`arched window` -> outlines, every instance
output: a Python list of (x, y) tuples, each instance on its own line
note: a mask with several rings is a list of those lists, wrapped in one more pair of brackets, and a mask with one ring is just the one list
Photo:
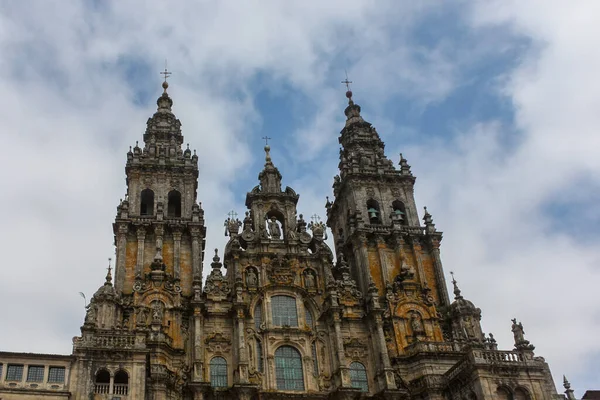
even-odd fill
[(373, 199), (369, 199), (367, 202), (367, 210), (369, 221), (372, 224), (381, 224), (380, 211), (379, 205), (377, 201)]
[(525, 389), (521, 388), (517, 388), (514, 392), (514, 400), (529, 400), (529, 395), (527, 391)]
[(168, 199), (167, 216), (172, 217), (181, 217), (181, 196), (180, 192), (176, 190), (173, 190), (168, 193)]
[(141, 202), (140, 215), (154, 215), (154, 192), (150, 189), (144, 189), (141, 193)]
[(507, 389), (503, 387), (499, 387), (496, 391), (496, 396), (498, 400), (513, 400), (513, 397), (510, 391)]
[(255, 307), (254, 312), (254, 320), (255, 330), (257, 331), (259, 330), (262, 323), (262, 305), (260, 301)]
[(311, 312), (307, 306), (305, 304), (305, 309), (304, 307), (305, 312), (305, 316), (306, 324), (309, 328), (313, 329), (314, 327), (314, 321), (313, 316)]
[(273, 324), (276, 326), (285, 326), (298, 327), (298, 317), (297, 313), (296, 300), (294, 297), (281, 295), (271, 297)]
[(115, 375), (114, 380), (113, 390), (113, 394), (120, 395), (128, 395), (128, 376), (127, 372), (123, 370), (119, 370)]
[(280, 346), (275, 352), (275, 367), (277, 390), (300, 391), (304, 391), (304, 383), (301, 354), (294, 347), (288, 346)]
[(106, 369), (101, 369), (96, 373), (95, 378), (94, 393), (101, 394), (108, 394), (110, 386), (110, 374)]
[(408, 223), (407, 219), (406, 210), (404, 203), (398, 200), (397, 200), (392, 203), (392, 220), (398, 222), (403, 225), (407, 225)]
[(216, 387), (228, 387), (227, 370), (227, 363), (225, 359), (221, 357), (213, 357), (210, 362), (210, 380), (211, 386)]
[(364, 392), (368, 392), (368, 381), (365, 367), (362, 363), (358, 362), (352, 362), (350, 365), (350, 376), (352, 387), (362, 389), (360, 390)]
[(263, 372), (263, 355), (262, 346), (261, 342), (257, 340), (256, 343), (256, 357), (257, 369), (259, 372)]

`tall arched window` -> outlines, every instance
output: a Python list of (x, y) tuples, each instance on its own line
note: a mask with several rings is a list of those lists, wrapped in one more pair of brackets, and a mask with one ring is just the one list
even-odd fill
[(352, 362), (350, 365), (350, 376), (352, 387), (362, 389), (360, 390), (364, 392), (368, 392), (368, 381), (365, 367), (362, 363), (358, 362)]
[(377, 201), (373, 199), (369, 199), (367, 202), (367, 210), (369, 221), (372, 224), (381, 224), (380, 211), (379, 205)]
[(225, 359), (221, 357), (213, 357), (210, 362), (210, 380), (211, 386), (219, 388), (220, 387), (228, 387), (227, 370), (227, 363)]
[(296, 300), (294, 297), (282, 295), (272, 296), (271, 300), (273, 321), (274, 326), (283, 326), (285, 325), (293, 327), (298, 327), (298, 317), (297, 313)]
[(256, 343), (256, 357), (257, 369), (259, 372), (263, 372), (263, 353), (262, 346), (261, 342), (257, 340)]
[(150, 189), (144, 189), (141, 193), (141, 202), (140, 215), (154, 215), (154, 192)]
[(113, 394), (120, 395), (128, 395), (128, 376), (127, 372), (123, 370), (119, 370), (115, 375), (114, 380), (113, 390)]
[(94, 393), (101, 394), (108, 394), (110, 387), (110, 374), (106, 369), (102, 369), (97, 372), (95, 376)]
[(308, 308), (306, 304), (304, 308), (305, 312), (305, 318), (307, 326), (312, 329), (314, 326), (314, 321), (313, 316), (309, 308)]
[(394, 221), (398, 221), (399, 223), (403, 225), (407, 225), (407, 220), (406, 209), (404, 203), (398, 200), (397, 200), (392, 203), (392, 218)]
[(304, 391), (304, 383), (302, 363), (302, 358), (300, 353), (294, 347), (288, 346), (280, 346), (275, 352), (275, 362), (276, 382), (278, 390), (299, 391)]
[(529, 400), (529, 398), (530, 398), (528, 393), (525, 389), (518, 387), (520, 388), (516, 388), (514, 392), (514, 400)]
[(254, 312), (254, 320), (255, 330), (257, 331), (259, 330), (262, 323), (262, 305), (259, 301), (255, 307)]
[(314, 368), (313, 374), (316, 376), (320, 375), (319, 374), (319, 367), (317, 353), (317, 348), (316, 341), (313, 341), (311, 346), (311, 350), (313, 359), (313, 370)]
[(497, 399), (502, 400), (513, 400), (513, 398), (512, 394), (508, 389), (503, 387), (498, 387), (496, 393)]
[(176, 190), (173, 190), (168, 193), (168, 199), (167, 216), (172, 217), (181, 217), (181, 196), (180, 192)]

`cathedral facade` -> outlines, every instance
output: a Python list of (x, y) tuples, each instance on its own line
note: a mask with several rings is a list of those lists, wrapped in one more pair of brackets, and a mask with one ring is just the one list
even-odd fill
[[(126, 155), (127, 194), (118, 206), (114, 229), (117, 262), (89, 303), (80, 336), (74, 338), (71, 356), (0, 353), (0, 399), (137, 399), (141, 400), (218, 399), (342, 399), (549, 400), (559, 398), (546, 361), (534, 353), (534, 347), (525, 338), (522, 324), (513, 319), (514, 349), (499, 350), (492, 335), (484, 335), (480, 324), (481, 310), (464, 297), (453, 278), (453, 298), (449, 297), (440, 255), (441, 234), (426, 209), (421, 224), (413, 194), (415, 178), (403, 156), (397, 169), (384, 153), (384, 145), (375, 129), (361, 117), (361, 109), (347, 92), (346, 122), (339, 136), (340, 150), (339, 174), (333, 178), (333, 199), (326, 202), (327, 222), (309, 221), (295, 211), (299, 196), (291, 187), (282, 187), (282, 176), (271, 158), (269, 145), (265, 146), (265, 165), (258, 175), (258, 184), (247, 193), (245, 215), (239, 220), (233, 213), (224, 223), (229, 240), (223, 251), (207, 251), (211, 270), (203, 275), (206, 230), (198, 185), (198, 156), (188, 148), (184, 149), (179, 120), (174, 116), (166, 82), (155, 114), (148, 120), (142, 148), (136, 144)], [(333, 237), (336, 256), (326, 242), (328, 231)]]

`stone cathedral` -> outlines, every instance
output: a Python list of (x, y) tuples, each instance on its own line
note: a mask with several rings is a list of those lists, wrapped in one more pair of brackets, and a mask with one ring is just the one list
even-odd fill
[[(415, 177), (402, 154), (398, 168), (384, 155), (384, 145), (374, 127), (361, 116), (361, 108), (347, 91), (346, 121), (339, 136), (340, 150), (339, 175), (333, 176), (333, 197), (325, 202), (326, 223), (297, 214), (298, 193), (285, 186), (269, 146), (265, 146), (265, 165), (258, 175), (258, 184), (247, 192), (244, 210), (239, 219), (232, 213), (224, 223), (228, 242), (224, 250), (205, 249), (206, 228), (198, 183), (198, 156), (184, 145), (180, 121), (175, 117), (165, 81), (156, 112), (148, 121), (142, 144), (129, 149), (125, 166), (127, 189), (113, 224), (116, 250), (116, 264), (89, 302), (80, 335), (74, 338), (71, 356), (0, 352), (0, 399), (147, 400), (273, 399), (506, 400), (546, 400), (559, 399), (547, 362), (534, 354), (534, 347), (525, 337), (522, 323), (513, 319), (514, 349), (499, 350), (492, 334), (482, 333), (480, 309), (464, 297), (453, 278), (453, 298), (448, 294), (440, 253), (441, 235), (426, 208), (421, 222), (413, 194)], [(333, 237), (335, 252), (326, 243), (328, 231)]]

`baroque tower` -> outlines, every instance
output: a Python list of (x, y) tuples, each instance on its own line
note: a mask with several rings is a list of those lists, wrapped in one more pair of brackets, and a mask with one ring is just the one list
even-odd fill
[(114, 227), (116, 251), (115, 280), (113, 285), (110, 270), (105, 283), (94, 295), (89, 304), (81, 337), (74, 339), (74, 355), (77, 361), (76, 393), (112, 394), (137, 399), (163, 399), (180, 398), (182, 390), (192, 368), (197, 371), (202, 365), (194, 356), (194, 329), (197, 322), (192, 310), (193, 297), (200, 294), (202, 283), (202, 267), (205, 232), (203, 212), (197, 200), (198, 156), (188, 148), (182, 149), (183, 139), (180, 122), (172, 112), (173, 102), (167, 93), (168, 83), (163, 83), (164, 91), (157, 101), (158, 109), (147, 122), (143, 148), (136, 145), (127, 153), (126, 172), (127, 193), (118, 206)]

